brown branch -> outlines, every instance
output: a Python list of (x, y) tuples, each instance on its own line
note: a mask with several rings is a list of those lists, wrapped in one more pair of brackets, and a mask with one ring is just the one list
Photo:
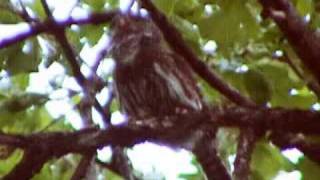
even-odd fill
[(23, 179), (27, 180), (30, 179), (41, 170), (42, 167), (50, 157), (43, 149), (39, 148), (39, 146), (33, 146), (33, 147), (27, 150), (25, 150), (24, 155), (20, 163), (8, 174), (2, 179), (7, 180), (12, 180)]
[[(268, 131), (279, 131), (285, 133), (302, 133), (306, 135), (320, 135), (320, 112), (304, 110), (291, 110), (278, 108), (268, 109), (232, 107), (212, 107), (209, 112), (196, 112), (183, 115), (179, 115), (164, 117), (172, 122), (176, 122), (170, 127), (162, 127), (160, 123), (158, 127), (148, 127), (128, 124), (130, 125), (115, 127), (111, 127), (104, 130), (99, 130), (94, 128), (81, 130), (71, 133), (63, 132), (41, 133), (37, 133), (30, 135), (18, 135), (2, 134), (0, 137), (0, 144), (4, 144), (14, 146), (17, 144), (22, 148), (27, 148), (29, 144), (39, 144), (43, 143), (51, 149), (55, 149), (54, 155), (59, 155), (55, 150), (73, 152), (85, 153), (91, 148), (95, 148), (102, 147), (106, 145), (117, 145), (129, 147), (136, 143), (140, 143), (148, 139), (157, 142), (165, 141), (174, 142), (175, 138), (185, 138), (188, 132), (193, 132), (198, 128), (205, 125), (212, 128), (223, 127), (250, 128), (263, 132)], [(155, 117), (155, 122), (161, 122), (162, 119)]]
[(311, 30), (308, 26), (308, 23), (301, 17), (299, 15), (291, 1), (285, 0), (275, 0), (271, 1), (267, 0), (259, 0), (263, 7), (263, 15), (270, 17), (274, 20), (285, 36), (299, 57), (306, 66), (315, 77), (320, 84), (320, 50), (320, 38), (315, 31)]
[(281, 59), (283, 59), (282, 61), (286, 62), (296, 74), (299, 78), (305, 81), (308, 88), (313, 91), (315, 95), (316, 95), (319, 100), (320, 97), (320, 88), (319, 84), (312, 79), (313, 80), (310, 80), (304, 76), (292, 61), (290, 57), (289, 58), (286, 52)]
[(253, 129), (248, 129), (243, 130), (240, 135), (237, 150), (237, 155), (234, 163), (234, 167), (233, 178), (236, 180), (245, 180), (249, 179), (250, 171), (250, 164), (251, 156), (255, 146), (256, 141), (258, 140), (258, 136), (256, 134)]
[(54, 17), (53, 17), (50, 9), (46, 1), (47, 0), (41, 0), (41, 3), (45, 13), (49, 19), (53, 20)]
[[(48, 32), (49, 32), (53, 29), (51, 29), (52, 22), (48, 20), (47, 20), (43, 22), (38, 22), (30, 24), (30, 29), (26, 31), (19, 33), (14, 36), (1, 39), (0, 40), (0, 49), (8, 46), (22, 41), (33, 36), (35, 36), (41, 33)], [(61, 22), (59, 22), (55, 25), (61, 28), (65, 28), (74, 25), (96, 24), (100, 24), (108, 22), (110, 22), (113, 17), (120, 12), (116, 11), (108, 11), (110, 12), (98, 13), (93, 13), (88, 16), (89, 17), (79, 18), (75, 19), (71, 17)]]
[(112, 155), (111, 166), (115, 168), (119, 174), (120, 175), (125, 179), (128, 180), (136, 180), (139, 178), (135, 177), (135, 176), (133, 167), (130, 160), (125, 152), (125, 150), (123, 147), (117, 146), (112, 148)]
[[(26, 151), (26, 155), (30, 150), (30, 154), (36, 152), (32, 157), (39, 158), (35, 154), (40, 156), (39, 161), (36, 159), (31, 167), (36, 171), (39, 165), (54, 157), (60, 157), (66, 154), (71, 153), (87, 154), (87, 152), (91, 152), (108, 145), (124, 147), (131, 147), (136, 144), (149, 141), (175, 148), (180, 147), (191, 149), (188, 147), (184, 147), (184, 143), (188, 137), (185, 137), (204, 127), (208, 128), (199, 133), (207, 134), (211, 128), (214, 130), (219, 127), (225, 126), (229, 127), (248, 128), (256, 129), (254, 131), (263, 132), (268, 131), (273, 132), (294, 133), (303, 133), (307, 135), (319, 135), (320, 124), (319, 120), (320, 116), (319, 112), (303, 110), (271, 109), (258, 108), (222, 107), (214, 107), (208, 112), (197, 112), (188, 114), (165, 117), (166, 119), (170, 118), (170, 122), (176, 122), (170, 127), (162, 127), (161, 124), (157, 127), (148, 127), (129, 124), (125, 126), (114, 127), (110, 127), (105, 130), (101, 130), (93, 128), (72, 132), (61, 132), (39, 133), (28, 135), (16, 135), (2, 134), (0, 137), (0, 144), (12, 145), (17, 144)], [(15, 177), (16, 172), (23, 173), (22, 169), (27, 170), (30, 164), (21, 162), (15, 169), (19, 169), (10, 173), (7, 177)], [(205, 165), (207, 161), (202, 161), (202, 155), (196, 158), (198, 158), (203, 167), (207, 167), (217, 169), (216, 164)], [(164, 120), (155, 118), (155, 122), (160, 122)], [(300, 146), (291, 142), (287, 143), (298, 147)], [(194, 149), (195, 154), (198, 156), (197, 149)], [(26, 159), (32, 158), (25, 155)], [(27, 175), (30, 176), (35, 174), (33, 173)], [(209, 148), (204, 148), (204, 150), (209, 150)], [(314, 161), (318, 158), (312, 158)]]
[(72, 180), (76, 180), (85, 179), (88, 174), (88, 172), (90, 169), (94, 161), (95, 156), (95, 152), (91, 152), (89, 153), (88, 153), (82, 157), (80, 162), (76, 170), (71, 179)]
[(272, 133), (272, 135), (270, 137), (271, 141), (281, 149), (283, 150), (291, 148), (296, 148), (302, 152), (307, 157), (315, 162), (320, 165), (320, 153), (319, 155), (320, 149), (320, 144), (318, 143), (309, 142), (302, 136), (298, 134), (284, 134), (280, 132), (275, 132), (277, 133)]
[(93, 96), (92, 92), (95, 92), (90, 90), (90, 87), (94, 87), (95, 86), (91, 86), (90, 82), (86, 80), (86, 79), (80, 70), (80, 67), (77, 61), (77, 57), (66, 36), (64, 30), (65, 32), (64, 28), (60, 27), (53, 19), (50, 25), (51, 29), (51, 33), (55, 36), (57, 41), (59, 42), (70, 65), (73, 73), (76, 80), (81, 86), (86, 96), (86, 98), (92, 99), (93, 100), (93, 104), (96, 109), (100, 114), (104, 120), (105, 123), (106, 121), (109, 125), (110, 124), (110, 120), (106, 115), (102, 107), (96, 98), (94, 97)]
[(193, 132), (194, 136), (202, 136), (200, 137), (196, 137), (200, 139), (195, 143), (194, 148), (192, 148), (192, 151), (195, 155), (197, 160), (201, 165), (203, 170), (204, 170), (206, 177), (210, 180), (220, 179), (227, 180), (231, 180), (231, 177), (228, 172), (226, 168), (219, 157), (214, 143), (216, 134), (216, 128), (212, 127), (214, 126), (204, 126), (199, 130), (195, 130), (195, 132)]
[(0, 133), (0, 144), (6, 145), (18, 148), (25, 148), (27, 147), (29, 142), (28, 141), (24, 136), (20, 135), (14, 135), (10, 134)]
[(112, 171), (115, 173), (117, 173), (119, 175), (121, 174), (119, 169), (116, 169), (118, 168), (114, 166), (114, 164), (104, 162), (98, 159), (96, 159), (96, 163), (102, 167)]

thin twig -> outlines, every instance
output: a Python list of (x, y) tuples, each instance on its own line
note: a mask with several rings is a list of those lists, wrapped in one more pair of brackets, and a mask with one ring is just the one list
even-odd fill
[(314, 92), (318, 99), (320, 99), (320, 87), (318, 83), (313, 80), (308, 80), (293, 63), (291, 59), (290, 59), (286, 53), (283, 56), (284, 61), (288, 64), (300, 79), (304, 80), (307, 84), (305, 84), (309, 87), (308, 88)]
[[(27, 31), (21, 32), (13, 36), (0, 39), (0, 49), (8, 46), (22, 41), (26, 39), (37, 35), (41, 33), (48, 32), (49, 32), (53, 29), (51, 29), (52, 22), (47, 20), (48, 21), (42, 22), (37, 22), (32, 24), (28, 24), (30, 25), (30, 27)], [(70, 17), (64, 21), (58, 23), (55, 25), (61, 28), (65, 28), (68, 27), (72, 25), (76, 25), (95, 24), (100, 24), (108, 22), (117, 14), (118, 14), (118, 11), (108, 11), (110, 12), (98, 13), (93, 13), (87, 16), (88, 17), (73, 19), (75, 18)]]

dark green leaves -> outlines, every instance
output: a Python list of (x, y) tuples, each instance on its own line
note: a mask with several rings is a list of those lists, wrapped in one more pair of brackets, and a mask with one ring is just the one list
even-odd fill
[(264, 75), (260, 72), (256, 70), (251, 69), (244, 73), (244, 83), (248, 94), (251, 99), (256, 103), (260, 105), (265, 105), (271, 98), (271, 94), (272, 92), (270, 84)]
[(0, 63), (1, 61), (0, 67), (3, 69), (8, 70), (11, 74), (26, 73), (30, 72), (37, 71), (38, 65), (40, 63), (39, 50), (39, 45), (36, 39), (31, 39), (33, 40), (28, 40), (23, 43), (19, 43), (0, 50)]
[(255, 180), (268, 180), (272, 179), (277, 175), (280, 170), (287, 171), (291, 171), (294, 169), (294, 165), (282, 155), (280, 151), (276, 147), (271, 144), (267, 142), (260, 142), (256, 144), (256, 147), (252, 156), (251, 168), (252, 170), (252, 179)]

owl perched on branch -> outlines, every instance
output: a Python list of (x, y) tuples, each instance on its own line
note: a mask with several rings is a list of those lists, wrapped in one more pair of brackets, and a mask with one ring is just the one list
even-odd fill
[(116, 64), (114, 75), (114, 82), (118, 98), (123, 112), (130, 117), (142, 119), (153, 117), (162, 117), (195, 111), (199, 111), (203, 109), (204, 104), (195, 80), (193, 71), (187, 62), (180, 56), (171, 51), (158, 27), (154, 24), (150, 18), (137, 16), (130, 14), (122, 14), (115, 17), (112, 24), (112, 48), (111, 52)]
[[(171, 118), (168, 123), (164, 117), (192, 112), (205, 110), (206, 106), (203, 101), (195, 79), (193, 70), (184, 59), (169, 48), (157, 26), (147, 17), (133, 16), (135, 15), (116, 15), (112, 24), (113, 31), (112, 40), (113, 46), (111, 52), (116, 64), (114, 75), (114, 79), (115, 89), (123, 112), (132, 119), (129, 123), (140, 124), (154, 127), (176, 125)], [(193, 143), (178, 142), (188, 149), (190, 148), (197, 158), (207, 175), (211, 179), (230, 179), (228, 173), (219, 158), (213, 142), (215, 138), (216, 127), (210, 127), (202, 126), (191, 130), (195, 132), (187, 133), (187, 139)], [(151, 121), (155, 117), (160, 117), (161, 122), (157, 122)], [(138, 119), (142, 120), (143, 122), (136, 121)]]

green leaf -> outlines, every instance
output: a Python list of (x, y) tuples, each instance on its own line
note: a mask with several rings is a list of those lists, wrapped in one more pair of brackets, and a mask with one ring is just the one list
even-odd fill
[(162, 11), (168, 16), (171, 16), (174, 9), (175, 3), (176, 5), (176, 0), (157, 0), (153, 1), (153, 2), (157, 8), (158, 8)]
[(216, 12), (209, 16), (204, 16), (197, 20), (201, 34), (203, 38), (215, 40), (217, 43), (220, 51), (225, 55), (229, 55), (232, 51), (233, 47), (236, 45), (242, 46), (248, 43), (249, 39), (253, 39), (257, 38), (260, 30), (257, 23), (256, 18), (252, 16), (246, 5), (246, 1), (242, 0), (218, 0), (217, 4), (220, 10)]
[(28, 4), (26, 5), (33, 10), (33, 11), (37, 16), (38, 17), (42, 19), (45, 19), (47, 16), (44, 10), (41, 0), (34, 0)]
[(184, 13), (189, 13), (194, 10), (200, 6), (200, 4), (198, 0), (176, 0), (176, 2), (174, 8), (174, 9), (177, 14)]
[(31, 179), (33, 180), (37, 180), (52, 179), (67, 180), (71, 179), (72, 175), (79, 160), (78, 156), (76, 156), (72, 155), (67, 157), (69, 158), (63, 157), (57, 160), (53, 160), (46, 163), (38, 174)]
[(0, 6), (1, 6), (5, 7), (10, 5), (10, 0), (1, 0), (0, 2)]
[(103, 170), (103, 175), (106, 179), (111, 180), (123, 180), (123, 178), (119, 176), (119, 175), (115, 173), (110, 170)]
[(300, 159), (297, 165), (298, 169), (302, 174), (303, 180), (318, 180), (320, 176), (320, 166), (316, 163), (312, 161), (305, 157)]
[(41, 105), (48, 100), (47, 96), (39, 94), (31, 93), (25, 93), (21, 94), (13, 95), (5, 99), (0, 102), (0, 128), (3, 132), (18, 133), (16, 132), (23, 133), (28, 133), (32, 132), (36, 130), (40, 130), (44, 128), (52, 121), (52, 117), (48, 113), (44, 106)]
[(258, 143), (257, 143), (254, 151), (252, 155), (252, 159), (251, 164), (250, 166), (253, 173), (253, 176), (262, 178), (260, 179), (263, 180), (269, 180), (274, 178), (281, 170), (286, 171), (290, 171), (294, 169), (294, 164), (293, 164), (281, 154), (281, 151), (274, 146), (268, 143), (268, 142), (263, 141)]
[[(298, 78), (296, 76), (288, 66), (288, 65), (280, 62), (274, 61), (267, 59), (263, 59), (256, 62), (252, 67), (258, 70), (264, 75), (270, 84), (272, 89), (272, 98), (270, 102), (272, 106), (276, 107), (280, 106), (290, 108), (301, 108), (306, 109), (310, 108), (312, 104), (314, 104), (317, 100), (314, 94), (310, 92), (308, 93), (301, 90), (305, 88), (305, 84)], [(303, 92), (303, 94), (299, 94), (293, 95), (289, 93), (293, 90), (291, 89), (295, 89), (299, 92)]]
[(48, 100), (48, 96), (46, 95), (34, 93), (23, 93), (25, 94), (21, 94), (15, 95), (8, 99), (0, 102), (0, 108), (3, 112), (4, 109), (10, 112), (17, 112), (22, 111), (32, 106), (33, 105), (41, 105), (47, 101)]
[[(1, 6), (0, 9), (0, 24), (15, 24), (19, 22), (20, 21), (20, 17), (16, 14), (13, 13), (6, 9), (3, 9)], [(9, 8), (11, 7), (6, 7)]]
[(228, 69), (226, 70), (220, 70), (223, 72), (220, 72), (221, 75), (226, 82), (230, 84), (240, 92), (243, 93), (245, 93), (245, 88), (242, 78), (243, 80), (242, 74), (235, 72), (236, 71), (232, 69)]
[(36, 39), (31, 39), (33, 40), (27, 40), (24, 44), (24, 46), (17, 46), (15, 50), (16, 50), (15, 53), (10, 53), (10, 56), (7, 57), (5, 67), (11, 74), (15, 74), (28, 72), (32, 72), (37, 71), (38, 66), (41, 60), (40, 61), (39, 52), (39, 45)]
[(84, 2), (90, 6), (93, 10), (94, 11), (100, 11), (104, 9), (104, 6), (106, 2), (106, 0), (84, 0)]
[(74, 129), (72, 125), (63, 118), (58, 118), (60, 119), (55, 119), (49, 123), (45, 130), (46, 131), (65, 131), (63, 132), (68, 131), (73, 131)]
[(3, 176), (5, 174), (9, 173), (20, 160), (21, 160), (23, 153), (21, 150), (15, 150), (14, 153), (12, 153), (10, 157), (6, 159), (0, 160), (0, 175)]
[(11, 0), (1, 0), (0, 3), (0, 24), (15, 24), (20, 21), (21, 18), (20, 17), (15, 11), (15, 10), (10, 1)]
[(120, 108), (120, 106), (118, 100), (114, 99), (113, 99), (111, 103), (110, 112), (112, 113), (119, 110)]
[(184, 38), (187, 42), (189, 44), (193, 47), (193, 49), (197, 50), (198, 53), (202, 52), (200, 48), (201, 36), (198, 28), (197, 28), (189, 21), (178, 16), (172, 16), (171, 21), (175, 23), (174, 24), (182, 34)]
[(12, 133), (29, 133), (37, 131), (41, 131), (43, 129), (50, 123), (52, 119), (44, 107), (34, 107), (34, 108), (27, 109), (29, 110), (13, 113), (6, 113), (2, 112), (0, 118), (0, 126), (3, 131), (3, 132)]
[(20, 42), (18, 43), (17, 43), (8, 47), (1, 49), (0, 50), (0, 65), (1, 69), (2, 69), (6, 68), (8, 60), (10, 59), (8, 58), (15, 56), (17, 54), (21, 53), (22, 43)]
[(91, 46), (95, 45), (104, 33), (104, 29), (105, 25), (85, 25), (87, 26), (82, 26), (80, 32), (80, 37), (85, 37), (88, 41)]
[(194, 174), (181, 174), (180, 173), (179, 178), (183, 178), (185, 180), (205, 180), (205, 179), (201, 173), (196, 173)]
[(271, 95), (272, 91), (270, 85), (270, 84), (265, 76), (260, 72), (254, 69), (251, 69), (244, 73), (244, 83), (248, 94), (251, 99), (259, 105), (264, 105), (271, 99)]
[(21, 73), (11, 77), (11, 81), (15, 89), (16, 88), (20, 90), (24, 90), (28, 87), (29, 83), (29, 74), (25, 73)]
[(107, 9), (115, 9), (119, 7), (119, 0), (107, 0), (107, 2), (106, 2), (109, 8)]
[(297, 9), (300, 14), (300, 15), (304, 16), (308, 14), (311, 15), (309, 14), (313, 13), (314, 7), (313, 0), (297, 0), (296, 7)]

